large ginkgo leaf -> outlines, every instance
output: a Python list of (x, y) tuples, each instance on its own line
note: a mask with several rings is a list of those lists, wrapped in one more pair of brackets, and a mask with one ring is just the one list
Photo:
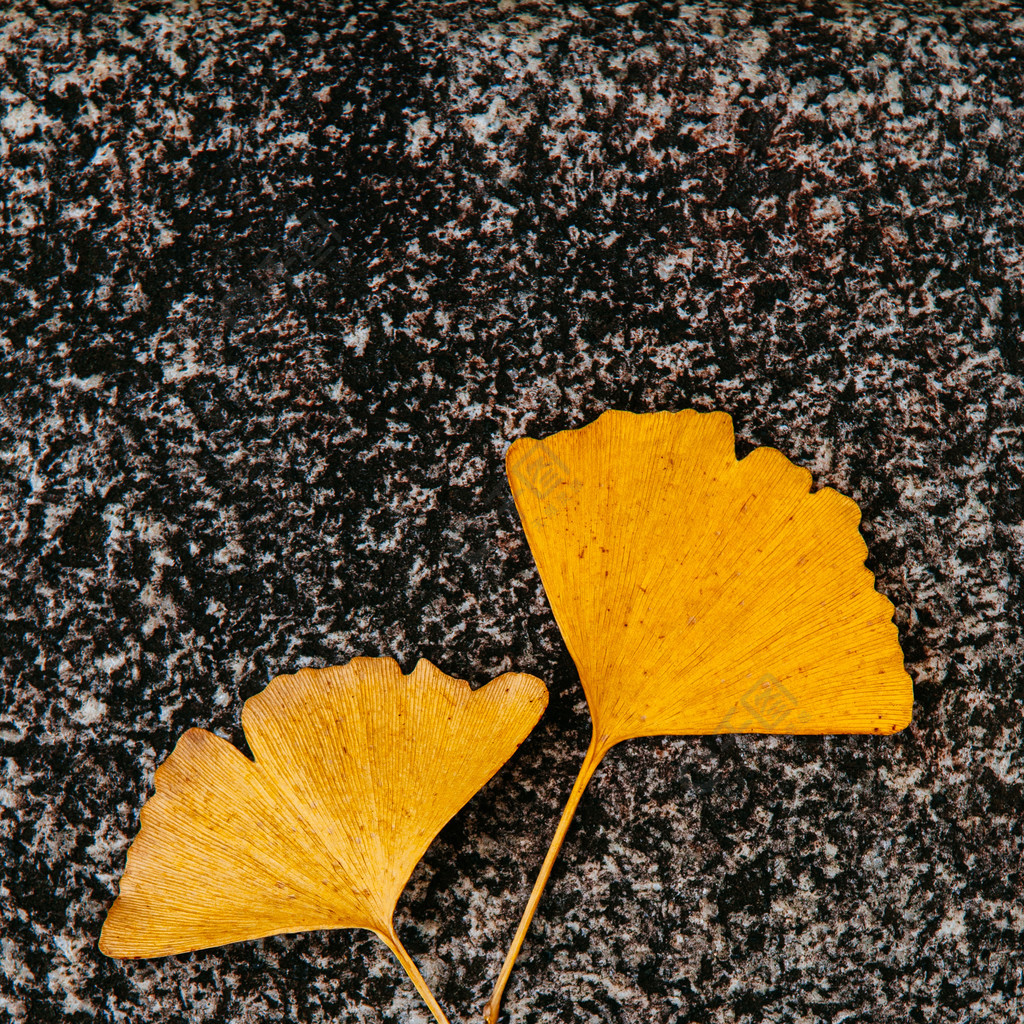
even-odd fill
[(544, 440), (520, 439), (509, 448), (507, 470), (519, 514), (557, 623), (579, 671), (593, 721), (592, 742), (487, 1009), (490, 1022), (497, 1020), (502, 993), (580, 796), (601, 759), (614, 744), (633, 737), (744, 732), (811, 734), (844, 733), (891, 734), (909, 724), (913, 699), (911, 680), (905, 670), (891, 602), (876, 590), (859, 530), (860, 512), (855, 502), (828, 487), (811, 494), (811, 475), (773, 448), (759, 448), (737, 461), (730, 416), (691, 411), (638, 414), (612, 411), (582, 429), (561, 432)]
[(397, 900), (415, 866), (441, 828), (492, 776), (530, 732), (546, 706), (547, 688), (535, 677), (509, 672), (475, 691), (422, 659), (408, 677), (392, 659), (355, 658), (344, 666), (283, 675), (245, 703), (241, 722), (255, 761), (209, 732), (191, 728), (155, 774), (156, 793), (142, 809), (140, 831), (130, 848), (120, 890), (103, 927), (99, 948), (113, 957), (155, 957), (282, 933), (331, 928), (363, 928), (373, 930), (394, 952), (440, 1022), (446, 1018), (396, 935), (392, 920)]

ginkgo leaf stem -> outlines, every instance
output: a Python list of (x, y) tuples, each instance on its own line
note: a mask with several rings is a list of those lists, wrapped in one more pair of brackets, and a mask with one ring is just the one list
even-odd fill
[(504, 991), (557, 857), (572, 821), (579, 802), (596, 769), (612, 744), (606, 735), (599, 738), (596, 727), (591, 742), (537, 878), (492, 994), (484, 1012), (487, 1024), (497, 1024)]
[(395, 955), (429, 1008), (439, 1024), (451, 1024), (434, 996), (410, 955), (401, 942), (392, 926), (390, 931), (378, 933)]

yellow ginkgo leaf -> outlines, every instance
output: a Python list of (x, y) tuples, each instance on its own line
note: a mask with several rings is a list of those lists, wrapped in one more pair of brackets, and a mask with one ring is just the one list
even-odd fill
[(413, 869), (439, 831), (493, 775), (531, 731), (546, 707), (547, 691), (542, 681), (524, 674), (506, 673), (476, 691), (421, 659), (408, 677), (392, 659), (355, 658), (346, 665), (278, 677), (244, 704), (242, 725), (255, 761), (212, 733), (191, 728), (155, 774), (156, 793), (142, 809), (140, 831), (130, 848), (120, 890), (103, 926), (99, 948), (112, 957), (157, 957), (272, 935), (317, 929), (364, 928), (375, 932), (394, 952), (439, 1022), (446, 1018), (393, 929), (394, 906)]
[(737, 461), (731, 419), (726, 413), (632, 413), (611, 411), (587, 426), (541, 440), (519, 439), (508, 451), (507, 468), (515, 502), (558, 626), (578, 669), (592, 717), (592, 741), (487, 1009), (491, 1024), (496, 1021), (504, 988), (577, 804), (595, 769), (612, 745), (632, 737), (750, 732), (805, 734), (854, 733), (891, 734), (909, 724), (913, 700), (889, 600), (876, 591), (854, 501), (827, 487), (811, 494), (811, 475), (773, 448), (759, 448)]

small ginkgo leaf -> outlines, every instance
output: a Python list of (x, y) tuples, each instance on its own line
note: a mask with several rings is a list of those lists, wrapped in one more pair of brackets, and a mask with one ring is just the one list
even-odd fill
[(421, 659), (408, 677), (392, 659), (355, 658), (346, 665), (278, 677), (244, 704), (241, 722), (255, 761), (210, 732), (190, 728), (155, 774), (156, 793), (142, 809), (140, 831), (130, 848), (120, 890), (103, 926), (99, 948), (111, 957), (157, 957), (273, 935), (317, 929), (362, 928), (375, 932), (393, 951), (440, 1022), (446, 1018), (394, 931), (395, 905), (414, 868), (438, 832), (500, 768), (534, 727), (548, 702), (545, 684), (532, 676), (508, 672), (475, 691)]
[(581, 429), (562, 432), (543, 440), (520, 439), (509, 448), (507, 469), (516, 505), (557, 623), (577, 667), (594, 723), (591, 744), (486, 1011), (491, 1024), (496, 1021), (504, 988), (579, 799), (602, 758), (614, 744), (633, 737), (749, 732), (804, 734), (858, 733), (891, 734), (910, 723), (913, 685), (905, 669), (891, 602), (876, 590), (860, 532), (857, 503), (828, 487), (811, 494), (811, 475), (773, 448), (759, 448), (737, 461), (730, 416), (689, 410), (677, 413), (635, 414), (611, 411)]

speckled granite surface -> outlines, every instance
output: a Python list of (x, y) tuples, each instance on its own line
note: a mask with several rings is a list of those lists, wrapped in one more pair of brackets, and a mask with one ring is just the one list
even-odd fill
[(281, 8), (268, 5), (14, 5), (0, 19), (2, 203), (0, 452), (2, 686), (0, 712), (0, 1015), (21, 1022), (427, 1021), (427, 1012), (382, 945), (357, 932), (277, 938), (162, 961), (110, 962), (95, 945), (157, 764), (193, 723), (241, 743), (240, 705), (278, 672), (387, 653), (409, 667), (420, 654), (477, 683), (515, 665), (552, 686), (551, 710), (508, 768), (440, 835), (399, 904), (399, 930), (454, 1020), (477, 1020), (586, 742), (587, 713), (504, 486), (501, 456), (512, 438), (586, 423), (604, 409), (721, 408), (733, 413), (742, 449), (769, 442), (860, 502), (878, 586), (893, 599), (917, 698), (913, 726), (895, 737), (684, 739), (635, 742), (610, 756), (585, 800), (507, 996), (508, 1019), (518, 1022), (1013, 1022), (1024, 1016), (1022, 497), (1024, 197), (1024, 19), (1012, 5), (973, 5), (967, 13), (772, 4), (758, 10), (630, 4), (595, 11), (506, 2)]

